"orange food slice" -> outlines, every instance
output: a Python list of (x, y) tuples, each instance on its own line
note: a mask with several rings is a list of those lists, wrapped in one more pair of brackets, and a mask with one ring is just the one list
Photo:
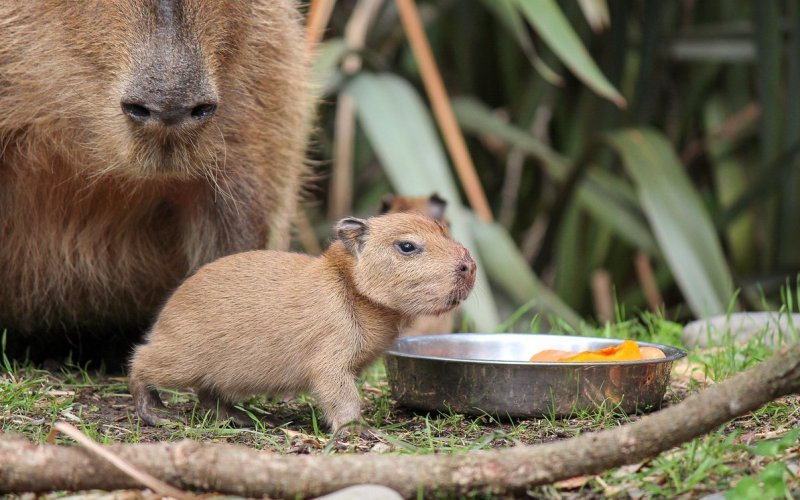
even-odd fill
[(572, 352), (560, 350), (545, 350), (537, 353), (533, 355), (530, 359), (530, 361), (537, 362), (554, 362), (563, 360), (565, 358), (573, 356), (575, 354)]
[(538, 362), (612, 362), (636, 360), (666, 358), (665, 354), (658, 348), (645, 346), (640, 347), (636, 342), (629, 340), (625, 340), (621, 344), (592, 351), (593, 350), (584, 351), (577, 354), (572, 352), (557, 350), (545, 350), (538, 353), (531, 357), (529, 361)]

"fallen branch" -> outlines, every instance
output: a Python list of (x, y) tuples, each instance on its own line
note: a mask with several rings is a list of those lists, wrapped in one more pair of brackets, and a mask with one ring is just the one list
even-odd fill
[(142, 471), (128, 462), (111, 452), (108, 447), (104, 447), (89, 438), (72, 425), (64, 422), (57, 422), (54, 427), (59, 431), (70, 437), (85, 448), (106, 461), (128, 476), (160, 495), (167, 496), (180, 500), (188, 500), (194, 497)]
[[(107, 447), (113, 453), (144, 471), (179, 488), (249, 496), (292, 497), (313, 497), (356, 484), (371, 483), (386, 485), (407, 497), (415, 497), (419, 491), (461, 493), (480, 491), (517, 494), (531, 487), (581, 475), (598, 473), (610, 468), (643, 460), (703, 434), (732, 419), (785, 395), (800, 392), (800, 344), (794, 344), (750, 370), (688, 398), (681, 403), (612, 430), (586, 434), (573, 439), (541, 445), (452, 455), (404, 456), (347, 455), (335, 456), (284, 456), (237, 446), (193, 442), (117, 445)], [(0, 439), (0, 492), (103, 489), (108, 490), (138, 487), (137, 482), (83, 448), (34, 444), (7, 436)]]

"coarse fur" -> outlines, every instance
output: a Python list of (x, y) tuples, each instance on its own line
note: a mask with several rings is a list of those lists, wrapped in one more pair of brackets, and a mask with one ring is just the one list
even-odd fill
[[(25, 349), (37, 342), (51, 347), (69, 339), (74, 350), (86, 332), (101, 332), (91, 340), (99, 352), (112, 350), (114, 331), (142, 332), (169, 293), (182, 279), (205, 263), (227, 254), (265, 247), (269, 235), (279, 235), (272, 243), (284, 248), (305, 168), (303, 162), (310, 98), (302, 23), (293, 0), (36, 0), (11, 0), (0, 3), (0, 264), (0, 329), (9, 328), (9, 344)], [(122, 110), (126, 99), (148, 106), (195, 106), (211, 99), (216, 111), (202, 122), (190, 119), (180, 124), (138, 124)]]
[[(231, 403), (252, 395), (279, 395), (309, 390), (315, 395), (328, 422), (335, 432), (347, 423), (360, 418), (360, 400), (354, 378), (390, 346), (402, 326), (418, 315), (446, 313), (466, 298), (475, 283), (475, 264), (466, 249), (451, 238), (443, 225), (427, 217), (405, 213), (374, 217), (365, 221), (348, 217), (337, 224), (338, 239), (319, 257), (276, 251), (253, 251), (225, 257), (205, 266), (181, 285), (166, 304), (142, 346), (137, 347), (131, 360), (129, 385), (138, 413), (144, 422), (153, 425), (161, 420), (152, 409), (162, 405), (155, 388), (195, 389), (203, 406), (218, 410), (220, 417), (234, 417), (240, 424), (248, 421)], [(399, 242), (411, 242), (422, 251), (405, 256), (398, 248)]]
[[(409, 212), (422, 214), (448, 225), (445, 215), (447, 202), (436, 193), (433, 193), (429, 196), (420, 196), (416, 197), (395, 195), (388, 195), (383, 198), (381, 205), (380, 214), (388, 213)], [(431, 315), (421, 316), (417, 318), (402, 330), (401, 335), (408, 336), (447, 333), (454, 331), (456, 311), (436, 316)]]

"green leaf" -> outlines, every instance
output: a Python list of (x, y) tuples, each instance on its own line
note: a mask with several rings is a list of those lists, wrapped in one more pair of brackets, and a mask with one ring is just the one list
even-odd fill
[(578, 0), (579, 5), (588, 23), (591, 27), (593, 31), (597, 33), (601, 32), (610, 25), (610, 17), (608, 5), (606, 0)]
[(635, 182), (640, 201), (669, 267), (690, 307), (698, 317), (725, 313), (730, 299), (733, 295), (733, 282), (711, 219), (667, 140), (657, 131), (644, 128), (626, 130), (609, 134), (609, 142), (620, 155), (627, 170)]
[(322, 95), (327, 94), (331, 87), (335, 86), (342, 77), (337, 70), (340, 61), (347, 52), (347, 47), (344, 40), (340, 38), (336, 38), (325, 41), (319, 45), (316, 51), (311, 71), (311, 79), (313, 87)]
[(610, 100), (620, 107), (626, 107), (626, 102), (624, 98), (602, 73), (591, 57), (581, 41), (554, 0), (515, 0), (517, 7), (550, 48), (574, 74), (598, 94)]
[(763, 497), (762, 489), (757, 480), (757, 479), (751, 476), (747, 476), (739, 480), (735, 488), (726, 492), (725, 496), (726, 500), (761, 500)]
[(785, 464), (781, 462), (773, 462), (766, 466), (758, 476), (764, 484), (764, 498), (782, 498), (787, 492), (785, 480), (785, 474), (790, 471)]
[[(577, 187), (577, 200), (581, 207), (600, 222), (613, 230), (618, 235), (634, 246), (652, 255), (657, 254), (657, 246), (638, 206), (638, 201), (630, 187), (607, 173), (591, 168)], [(550, 148), (522, 129), (502, 121), (494, 115), (481, 103), (473, 99), (461, 98), (453, 100), (453, 107), (458, 120), (464, 130), (483, 135), (489, 135), (521, 150), (540, 161), (547, 174), (557, 181), (564, 182), (568, 176), (570, 167), (569, 160)]]
[[(783, 53), (782, 48), (781, 31), (775, 28), (781, 24), (780, 2), (755, 2), (753, 11), (756, 31), (755, 35), (757, 51), (756, 66), (756, 78), (759, 100), (762, 110), (760, 125), (761, 168), (765, 171), (781, 152), (781, 120), (783, 101), (781, 97), (781, 68)], [(768, 237), (763, 240), (762, 264), (767, 267), (772, 265), (775, 260), (777, 249), (775, 244), (779, 239), (778, 210), (778, 197), (770, 193), (766, 198), (760, 222)]]
[(537, 54), (532, 41), (525, 26), (524, 22), (515, 6), (515, 0), (483, 0), (484, 6), (489, 10), (510, 30), (523, 52), (540, 75), (547, 81), (553, 85), (559, 86), (563, 84), (563, 78), (548, 66)]
[(448, 215), (454, 237), (471, 251), (478, 264), (478, 272), (475, 288), (463, 307), (479, 331), (492, 331), (499, 323), (498, 314), (470, 227), (467, 211), (461, 206), (459, 193), (428, 111), (412, 86), (403, 79), (387, 74), (379, 75), (363, 72), (349, 82), (345, 90), (355, 101), (359, 121), (395, 190), (404, 195), (421, 196), (436, 191), (448, 201)]
[(485, 223), (472, 216), (470, 223), (482, 261), (492, 279), (499, 285), (516, 301), (520, 304), (530, 303), (533, 299), (533, 309), (551, 314), (563, 320), (571, 326), (578, 327), (581, 323), (581, 317), (576, 313), (545, 285), (538, 278), (533, 272), (527, 262), (521, 254), (507, 230), (497, 223)]
[(800, 429), (795, 429), (780, 438), (761, 441), (752, 449), (753, 453), (760, 456), (770, 457), (774, 457), (784, 452), (788, 449), (796, 445), (800, 437)]

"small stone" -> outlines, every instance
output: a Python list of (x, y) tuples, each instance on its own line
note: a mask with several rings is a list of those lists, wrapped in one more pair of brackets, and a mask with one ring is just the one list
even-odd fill
[(399, 493), (387, 487), (378, 485), (371, 485), (367, 484), (365, 485), (352, 486), (318, 498), (318, 500), (361, 500), (365, 499), (376, 500), (402, 500), (403, 498)]
[(767, 345), (776, 346), (781, 344), (798, 340), (800, 325), (800, 314), (791, 314), (772, 312), (745, 312), (706, 318), (689, 323), (683, 328), (682, 340), (689, 347), (698, 347), (703, 348), (717, 346), (727, 341), (727, 334), (735, 342), (742, 343), (746, 342), (758, 334), (764, 333), (764, 341)]
[(389, 452), (393, 450), (392, 446), (386, 443), (382, 442), (378, 442), (372, 447), (370, 451), (373, 453), (377, 453), (381, 454)]

